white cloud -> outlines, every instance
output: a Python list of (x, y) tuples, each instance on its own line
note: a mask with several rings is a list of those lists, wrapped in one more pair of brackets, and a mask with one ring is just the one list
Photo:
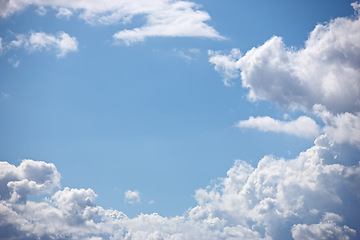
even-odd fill
[(21, 34), (16, 36), (17, 39), (10, 42), (8, 47), (13, 48), (24, 47), (27, 51), (32, 52), (45, 50), (49, 51), (54, 49), (58, 58), (66, 56), (69, 52), (73, 52), (78, 51), (78, 43), (75, 37), (70, 37), (67, 33), (63, 32), (59, 32), (56, 36), (51, 34), (49, 34), (42, 32), (32, 32), (28, 35)]
[[(59, 186), (59, 174), (53, 164), (26, 160), (17, 167), (6, 162), (0, 162), (0, 230), (5, 238), (13, 238), (22, 239), (26, 238), (85, 239), (179, 239), (183, 240), (202, 239), (206, 240), (229, 239), (302, 239), (329, 239), (332, 235), (336, 239), (355, 239), (359, 233), (360, 216), (353, 213), (360, 212), (360, 189), (357, 183), (360, 181), (359, 149), (353, 149), (354, 153), (349, 155), (349, 150), (344, 144), (329, 144), (329, 139), (324, 135), (315, 140), (315, 145), (294, 159), (287, 160), (266, 156), (260, 160), (257, 167), (253, 167), (239, 159), (229, 170), (226, 177), (218, 180), (212, 185), (196, 191), (195, 198), (198, 204), (183, 215), (170, 218), (160, 216), (156, 214), (141, 214), (134, 218), (129, 218), (121, 212), (114, 210), (107, 210), (95, 204), (96, 195), (92, 189), (76, 189), (66, 188), (58, 191), (43, 201), (35, 202), (28, 200), (26, 195), (49, 192)], [(130, 200), (139, 199), (139, 192), (127, 190)], [(24, 198), (13, 198), (16, 194)]]
[[(268, 100), (286, 108), (291, 107), (297, 107), (309, 110), (316, 104), (321, 104), (334, 113), (360, 111), (360, 20), (358, 15), (349, 18), (343, 17), (332, 20), (326, 24), (318, 24), (310, 34), (304, 48), (298, 50), (286, 47), (281, 37), (274, 36), (262, 45), (249, 50), (245, 55), (241, 55), (239, 50), (235, 49), (227, 56), (219, 52), (209, 51), (211, 63), (215, 64), (215, 69), (224, 75), (224, 83), (229, 84), (230, 80), (237, 77), (240, 73), (243, 87), (249, 88), (249, 99), (254, 100), (262, 99)], [(358, 3), (353, 3), (355, 9)]]
[(347, 142), (348, 143), (353, 144), (360, 148), (360, 112), (353, 113), (345, 112), (347, 113), (342, 113), (335, 115), (331, 113), (324, 107), (320, 105), (315, 105), (314, 108), (315, 113), (322, 119), (325, 124), (323, 130), (327, 135), (332, 142), (339, 143), (343, 143)]
[(135, 191), (127, 190), (125, 193), (125, 201), (130, 204), (136, 204), (140, 203), (141, 199), (140, 196), (140, 192), (136, 190)]
[(109, 0), (103, 1), (97, 0), (85, 1), (53, 0), (49, 1), (27, 0), (11, 0), (2, 2), (0, 9), (0, 15), (4, 18), (22, 10), (31, 5), (42, 7), (51, 7), (59, 10), (57, 17), (70, 17), (72, 13), (78, 13), (80, 18), (91, 24), (112, 24), (120, 22), (127, 22), (136, 16), (145, 16), (145, 23), (138, 28), (121, 30), (113, 35), (114, 39), (129, 44), (134, 42), (143, 41), (149, 37), (203, 37), (219, 39), (223, 39), (215, 29), (205, 23), (211, 19), (207, 12), (199, 10), (199, 6), (193, 2), (183, 1), (161, 0), (154, 0), (150, 1), (144, 0), (127, 0), (113, 1)]
[(355, 230), (351, 229), (347, 226), (338, 226), (337, 223), (342, 221), (342, 217), (336, 214), (332, 213), (326, 213), (323, 219), (320, 223), (308, 225), (304, 224), (298, 224), (293, 226), (292, 231), (292, 237), (296, 240), (306, 239), (310, 240), (331, 239), (340, 239), (345, 240), (354, 238), (356, 234)]
[(267, 132), (271, 132), (286, 133), (291, 135), (295, 135), (301, 137), (314, 138), (320, 134), (320, 128), (313, 119), (305, 116), (302, 116), (295, 120), (291, 121), (283, 121), (277, 120), (267, 116), (263, 117), (251, 117), (247, 120), (243, 120), (238, 122), (236, 126), (240, 128), (255, 128), (261, 131)]
[(15, 68), (19, 67), (20, 63), (20, 61), (13, 58), (9, 58), (8, 61), (11, 65)]
[(42, 16), (46, 15), (47, 11), (45, 7), (43, 6), (39, 6), (37, 10), (36, 9), (36, 13), (40, 16)]
[(59, 8), (58, 13), (57, 12), (56, 17), (60, 18), (64, 18), (68, 20), (69, 20), (69, 18), (73, 15), (72, 11), (68, 10), (70, 9), (63, 8)]
[(28, 195), (31, 195), (43, 193), (49, 193), (53, 190), (60, 187), (60, 175), (57, 170), (54, 164), (47, 163), (38, 161), (29, 160), (25, 160), (17, 167), (13, 166), (6, 162), (0, 162), (1, 169), (0, 174), (0, 200), (8, 200), (12, 202), (22, 201), (20, 202), (26, 201)]
[(209, 50), (208, 53), (210, 57), (209, 62), (215, 65), (215, 70), (222, 73), (223, 77), (223, 81), (226, 86), (230, 86), (232, 83), (231, 79), (236, 78), (240, 76), (236, 62), (241, 57), (241, 53), (240, 50), (236, 49), (232, 49), (230, 54), (228, 55), (224, 55), (221, 53), (222, 52)]

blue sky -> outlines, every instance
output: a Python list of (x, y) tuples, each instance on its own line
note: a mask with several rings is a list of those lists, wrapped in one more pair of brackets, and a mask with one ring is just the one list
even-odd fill
[[(49, 190), (28, 190), (28, 202), (42, 203), (44, 197), (57, 196), (56, 191), (67, 193), (66, 188), (84, 190), (89, 188), (98, 195), (94, 203), (104, 209), (117, 209), (135, 221), (140, 213), (149, 214), (157, 213), (163, 217), (187, 216), (185, 212), (202, 207), (201, 189), (207, 189), (210, 197), (212, 181), (220, 181), (224, 188), (220, 191), (225, 197), (227, 180), (240, 159), (256, 170), (264, 156), (291, 161), (319, 146), (321, 136), (325, 136), (339, 158), (352, 158), (338, 163), (356, 169), (359, 138), (350, 134), (359, 130), (359, 56), (356, 52), (359, 29), (358, 12), (359, 6), (351, 1), (330, 0), (308, 1), (166, 1), (121, 1), (102, 5), (97, 1), (75, 4), (70, 1), (46, 2), (27, 0), (2, 3), (0, 23), (0, 119), (0, 160), (19, 167), (23, 159), (32, 159), (40, 164), (52, 163), (61, 175), (61, 186), (50, 185)], [(295, 224), (319, 224), (320, 219), (344, 219), (343, 226), (350, 223), (345, 212), (332, 210), (331, 203), (329, 209), (317, 210), (317, 220), (302, 219)], [(247, 226), (262, 237), (269, 236), (276, 239), (276, 233)], [(302, 233), (294, 224), (290, 236), (301, 239)], [(92, 236), (108, 237), (109, 233), (83, 233), (76, 237)], [(10, 193), (16, 193), (4, 179), (0, 181)], [(76, 238), (70, 230), (56, 230), (64, 235)], [(30, 236), (55, 236), (50, 233), (37, 232)], [(60, 209), (62, 205), (53, 197), (53, 205)], [(360, 230), (358, 223), (349, 226), (356, 232)], [(359, 211), (359, 202), (352, 196), (355, 208)], [(344, 149), (351, 149), (354, 154), (346, 155)], [(326, 28), (315, 33), (315, 26)], [(351, 237), (355, 236), (352, 231), (345, 233)], [(336, 44), (341, 41), (346, 43), (340, 47)], [(221, 210), (214, 210), (213, 217)], [(334, 224), (342, 221), (331, 220)], [(348, 33), (348, 38), (341, 40)]]

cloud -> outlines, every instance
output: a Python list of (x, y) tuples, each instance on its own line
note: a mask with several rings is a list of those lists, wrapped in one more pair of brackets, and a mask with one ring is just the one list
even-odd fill
[(238, 122), (236, 126), (240, 128), (255, 128), (261, 131), (268, 132), (273, 132), (284, 133), (301, 137), (314, 138), (320, 134), (320, 128), (313, 119), (305, 116), (302, 116), (297, 119), (293, 121), (282, 121), (274, 119), (270, 117), (266, 116), (267, 117), (251, 117), (247, 120), (243, 120)]
[[(316, 104), (320, 104), (326, 107), (331, 113), (353, 112), (360, 111), (360, 18), (360, 14), (354, 16), (337, 18), (325, 24), (318, 24), (310, 34), (304, 48), (298, 49), (286, 47), (281, 37), (274, 36), (262, 45), (251, 49), (243, 56), (238, 49), (233, 49), (230, 54), (224, 54), (220, 52), (209, 51), (210, 63), (215, 64), (215, 69), (223, 75), (225, 84), (229, 85), (232, 79), (241, 76), (242, 86), (249, 89), (249, 100), (267, 100), (286, 108), (294, 107), (309, 110)], [(358, 3), (354, 3), (353, 7), (357, 9)]]
[(44, 9), (44, 6), (39, 6), (37, 10), (36, 9), (36, 13), (40, 16), (42, 16), (46, 15), (47, 11), (45, 7)]
[(127, 190), (125, 193), (125, 201), (130, 204), (136, 204), (140, 203), (141, 199), (140, 198), (140, 192), (136, 190), (135, 191)]
[(63, 8), (59, 8), (58, 13), (57, 12), (56, 17), (60, 18), (64, 18), (68, 20), (69, 20), (69, 18), (73, 15), (72, 11), (68, 10), (70, 9)]
[(1, 99), (5, 99), (10, 97), (10, 95), (9, 94), (4, 92), (0, 92)]
[(199, 5), (192, 2), (184, 1), (160, 0), (155, 0), (151, 1), (141, 0), (101, 1), (100, 0), (84, 1), (72, 1), (64, 0), (56, 1), (20, 0), (12, 0), (10, 1), (3, 1), (0, 8), (0, 16), (5, 18), (17, 12), (22, 11), (26, 8), (31, 5), (42, 7), (49, 7), (58, 9), (57, 17), (62, 17), (69, 18), (74, 13), (76, 13), (89, 24), (114, 24), (120, 22), (126, 23), (136, 16), (145, 16), (145, 22), (142, 26), (131, 29), (126, 29), (119, 31), (113, 35), (115, 41), (121, 41), (128, 45), (135, 42), (143, 41), (149, 37), (202, 37), (218, 39), (224, 38), (212, 27), (205, 23), (211, 19), (207, 12), (199, 10)]
[[(59, 186), (60, 175), (53, 164), (29, 160), (25, 160), (17, 167), (6, 162), (0, 162), (0, 230), (5, 238), (28, 239), (50, 238), (63, 239), (185, 239), (281, 239), (347, 239), (356, 239), (360, 230), (360, 216), (355, 213), (360, 211), (360, 189), (357, 183), (360, 181), (359, 149), (350, 149), (345, 145), (336, 143), (332, 144), (325, 134), (316, 139), (314, 146), (303, 152), (295, 159), (278, 159), (272, 156), (264, 156), (255, 168), (243, 161), (237, 160), (227, 173), (226, 177), (219, 179), (205, 188), (197, 190), (195, 194), (196, 205), (181, 216), (169, 218), (155, 214), (142, 214), (130, 219), (122, 212), (110, 209), (107, 210), (95, 204), (96, 195), (92, 189), (73, 189), (66, 187), (38, 202), (28, 200), (27, 196), (34, 194), (45, 193), (49, 194)], [(140, 201), (139, 192), (130, 190), (125, 193), (131, 201)], [(23, 197), (13, 197), (18, 195)]]
[(315, 113), (322, 119), (325, 124), (323, 130), (327, 135), (331, 141), (331, 142), (336, 143), (348, 143), (353, 144), (360, 148), (360, 112), (353, 113), (345, 112), (347, 113), (342, 113), (335, 115), (329, 112), (324, 106), (320, 105), (315, 105), (314, 108)]
[(304, 224), (299, 224), (295, 225), (292, 229), (292, 235), (295, 240), (306, 239), (350, 239), (355, 237), (356, 231), (346, 226), (338, 226), (337, 223), (343, 221), (341, 216), (333, 213), (326, 213), (323, 219), (320, 223), (308, 225)]
[(3, 52), (3, 42), (1, 36), (0, 39), (0, 56)]
[(44, 193), (49, 193), (55, 189), (60, 187), (60, 174), (57, 170), (54, 164), (37, 161), (29, 160), (23, 160), (18, 167), (11, 165), (6, 162), (0, 162), (1, 169), (0, 176), (0, 200), (8, 200), (11, 202), (22, 202), (26, 201), (28, 195), (34, 195)]
[(48, 51), (54, 50), (56, 52), (56, 56), (60, 58), (66, 56), (69, 52), (73, 52), (78, 51), (78, 43), (75, 37), (70, 37), (67, 33), (63, 32), (59, 32), (56, 36), (51, 34), (49, 34), (42, 32), (32, 32), (28, 35), (20, 34), (16, 36), (16, 40), (14, 40), (9, 43), (9, 48), (17, 48), (22, 47), (26, 49), (27, 51), (31, 52), (47, 50)]
[(176, 55), (184, 59), (188, 62), (193, 61), (191, 60), (196, 60), (199, 56), (201, 52), (200, 49), (194, 48), (187, 49), (183, 50), (174, 48), (173, 51)]

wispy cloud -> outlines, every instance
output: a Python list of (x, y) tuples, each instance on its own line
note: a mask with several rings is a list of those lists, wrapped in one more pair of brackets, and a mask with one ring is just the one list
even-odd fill
[(208, 13), (199, 9), (200, 6), (192, 2), (186, 1), (156, 0), (151, 1), (139, 0), (103, 1), (98, 0), (86, 1), (69, 1), (65, 0), (44, 2), (35, 0), (14, 0), (4, 2), (0, 10), (0, 15), (4, 18), (23, 10), (31, 5), (39, 6), (43, 11), (47, 7), (58, 9), (57, 17), (69, 18), (74, 13), (78, 13), (80, 18), (91, 24), (112, 24), (120, 22), (128, 22), (135, 16), (145, 16), (146, 22), (138, 28), (121, 30), (113, 35), (114, 40), (123, 42), (128, 45), (135, 42), (143, 41), (149, 37), (202, 37), (220, 39), (224, 38), (212, 27), (205, 23), (211, 19)]
[(264, 117), (251, 117), (247, 120), (243, 120), (238, 122), (236, 126), (240, 128), (254, 128), (266, 132), (271, 132), (284, 133), (292, 135), (295, 135), (300, 137), (313, 138), (317, 137), (320, 133), (320, 128), (314, 120), (306, 116), (302, 116), (295, 120), (291, 121), (282, 121), (266, 116)]
[(60, 32), (56, 35), (49, 34), (42, 32), (32, 32), (28, 35), (22, 34), (16, 35), (16, 40), (11, 41), (9, 44), (9, 48), (25, 48), (27, 51), (32, 52), (47, 50), (48, 51), (56, 51), (56, 56), (60, 58), (65, 56), (69, 53), (78, 51), (78, 44), (77, 39), (64, 32)]

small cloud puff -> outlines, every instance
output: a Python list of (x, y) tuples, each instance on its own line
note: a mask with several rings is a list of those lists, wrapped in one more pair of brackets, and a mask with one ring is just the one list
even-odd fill
[(136, 190), (135, 191), (127, 190), (124, 195), (125, 195), (125, 201), (128, 203), (133, 205), (136, 204), (140, 203), (141, 199), (140, 198), (140, 192)]

